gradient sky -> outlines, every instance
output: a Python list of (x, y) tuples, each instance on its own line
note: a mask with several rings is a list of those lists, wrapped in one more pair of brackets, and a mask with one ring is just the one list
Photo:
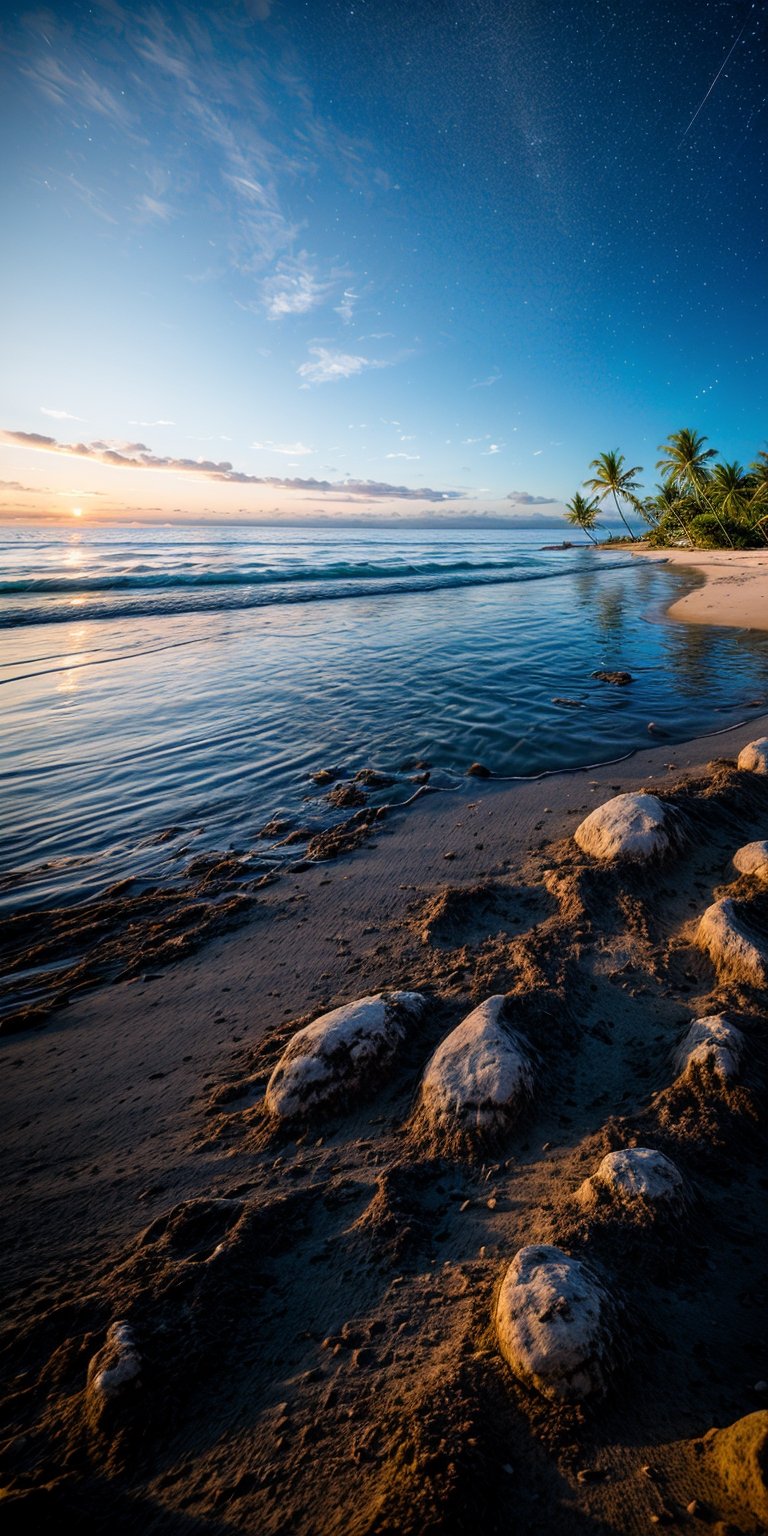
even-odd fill
[(658, 444), (677, 427), (696, 426), (727, 456), (749, 461), (768, 435), (767, 200), (768, 7), (764, 0), (642, 0), (461, 0), (242, 0), (208, 7), (97, 1), (5, 12), (2, 55), (2, 341), (0, 509), (7, 516), (206, 517), (423, 516), (549, 513), (574, 492), (596, 452), (617, 446), (654, 481)]

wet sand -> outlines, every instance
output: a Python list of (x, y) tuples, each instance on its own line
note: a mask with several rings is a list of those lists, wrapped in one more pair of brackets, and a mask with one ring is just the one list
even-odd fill
[(693, 551), (685, 550), (643, 551), (643, 558), (661, 560), (673, 565), (689, 567), (705, 578), (702, 584), (673, 603), (668, 610), (669, 618), (693, 622), (746, 629), (768, 630), (768, 545), (763, 549), (744, 551)]
[[(736, 847), (768, 834), (768, 776), (736, 772), (736, 752), (768, 729), (766, 718), (681, 747), (657, 746), (615, 766), (511, 786), (479, 782), (423, 800), (374, 827), (364, 846), (257, 892), (246, 926), (178, 962), (77, 998), (42, 1027), (4, 1038), (2, 1178), (6, 1283), (2, 1473), (10, 1531), (45, 1531), (75, 1518), (81, 1531), (341, 1533), (523, 1531), (640, 1533), (683, 1519), (689, 1502), (747, 1532), (761, 1527), (752, 1499), (730, 1486), (705, 1435), (765, 1406), (765, 990), (723, 975), (693, 942), (698, 920), (717, 894), (735, 897), (760, 943), (768, 933), (765, 886), (729, 865)], [(517, 1378), (501, 1358), (491, 1321), (495, 1293), (514, 1253), (529, 1243), (555, 1244), (592, 1266), (617, 1300), (616, 1366), (604, 1402), (555, 1404)], [(422, 1141), (413, 1113), (423, 1068), (441, 1039), (481, 1000), (508, 993), (537, 1061), (531, 1105), (495, 1145), (461, 1154)], [(264, 1116), (265, 1084), (293, 1032), (326, 1009), (390, 986), (422, 992), (428, 1011), (386, 1073), (374, 1073), (364, 1092), (311, 1119), (280, 1129)], [(571, 838), (581, 818), (615, 793), (640, 789), (663, 794), (689, 829), (684, 847), (659, 867), (622, 872), (593, 865)], [(607, 1152), (636, 1144), (662, 1150), (681, 1171), (689, 1197), (684, 1218), (656, 1225), (586, 1216), (573, 1197)], [(736, 1085), (676, 1084), (672, 1054), (692, 1019), (729, 1010), (748, 1044)], [(128, 1384), (108, 1400), (93, 1385), (118, 1362)]]

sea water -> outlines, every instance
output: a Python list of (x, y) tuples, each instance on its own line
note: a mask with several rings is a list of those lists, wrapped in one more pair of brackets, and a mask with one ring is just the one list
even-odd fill
[[(328, 766), (348, 777), (370, 767), (395, 778), (384, 799), (406, 799), (418, 764), (428, 763), (434, 787), (456, 784), (474, 760), (501, 776), (523, 776), (612, 759), (667, 735), (670, 744), (732, 724), (765, 706), (768, 683), (768, 635), (672, 623), (661, 618), (665, 606), (696, 577), (615, 550), (548, 549), (542, 531), (327, 527), (128, 527), (0, 529), (1, 898), (6, 907), (92, 896), (121, 877), (172, 878), (200, 851), (258, 851), (267, 862), (286, 856), (278, 840), (258, 833), (276, 815), (292, 827), (326, 825), (330, 811), (311, 775)], [(630, 671), (631, 686), (613, 687), (591, 677), (599, 668)]]

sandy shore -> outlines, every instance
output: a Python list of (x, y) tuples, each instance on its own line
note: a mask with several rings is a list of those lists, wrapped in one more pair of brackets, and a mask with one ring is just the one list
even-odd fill
[(686, 621), (747, 629), (768, 630), (768, 545), (764, 550), (744, 551), (700, 551), (678, 550), (640, 552), (644, 558), (693, 569), (704, 577), (704, 583), (673, 603), (668, 610), (669, 617)]
[[(764, 1406), (764, 1107), (759, 1068), (766, 996), (720, 977), (692, 942), (696, 923), (716, 891), (734, 893), (768, 934), (764, 896), (729, 866), (735, 847), (768, 834), (768, 779), (709, 766), (768, 730), (766, 716), (712, 738), (642, 751), (619, 765), (509, 787), (485, 783), (428, 797), (377, 827), (371, 844), (264, 890), (247, 926), (175, 965), (83, 996), (43, 1028), (2, 1039), (4, 1145), (0, 1159), (7, 1300), (4, 1355), (9, 1384), (0, 1461), (13, 1531), (50, 1529), (75, 1516), (81, 1532), (273, 1532), (288, 1536), (472, 1531), (647, 1532), (697, 1498), (714, 1516), (754, 1528), (696, 1447), (698, 1437)], [(619, 1371), (604, 1404), (583, 1409), (554, 1404), (519, 1383), (501, 1359), (490, 1324), (495, 1288), (520, 1245), (545, 1242), (586, 1255), (621, 1301)], [(538, 1057), (533, 1106), (493, 1151), (455, 1161), (421, 1145), (410, 1117), (424, 1064), (440, 1040), (484, 997), (511, 992)], [(421, 991), (431, 1000), (427, 1017), (394, 1069), (358, 1100), (287, 1132), (270, 1131), (263, 1114), (264, 1084), (292, 1032), (327, 1008), (392, 985)], [(617, 792), (642, 789), (670, 794), (694, 833), (671, 866), (625, 878), (588, 869), (570, 835), (583, 816)], [(640, 1144), (662, 1149), (681, 1169), (693, 1203), (676, 1229), (602, 1225), (575, 1216), (574, 1192), (609, 1149)], [(732, 1009), (753, 1048), (739, 1089), (702, 1098), (675, 1091), (672, 1050), (692, 1018)], [(88, 1365), (117, 1319), (128, 1318), (142, 1367), (136, 1386), (97, 1413), (85, 1385)]]

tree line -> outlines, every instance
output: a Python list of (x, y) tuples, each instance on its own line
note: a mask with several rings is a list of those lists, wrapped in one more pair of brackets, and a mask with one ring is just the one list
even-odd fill
[(625, 456), (617, 451), (602, 453), (590, 464), (591, 475), (583, 483), (590, 496), (578, 491), (566, 505), (566, 521), (580, 528), (595, 544), (598, 517), (613, 504), (632, 541), (637, 537), (625, 515), (630, 508), (650, 526), (644, 541), (655, 546), (682, 544), (692, 548), (750, 548), (768, 545), (768, 451), (761, 450), (747, 470), (737, 462), (716, 461), (718, 450), (706, 446), (708, 438), (688, 428), (672, 434), (658, 450), (662, 456), (656, 464), (662, 476), (652, 495), (643, 495), (639, 478), (643, 466), (625, 467)]

